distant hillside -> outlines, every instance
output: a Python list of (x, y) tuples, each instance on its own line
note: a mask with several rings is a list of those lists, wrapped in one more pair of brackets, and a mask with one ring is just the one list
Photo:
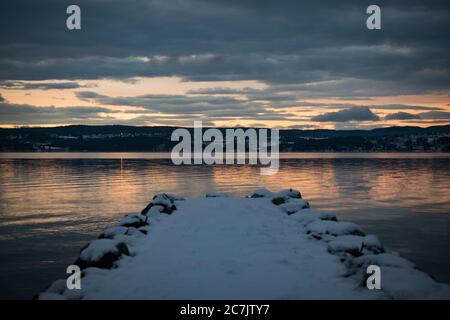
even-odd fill
[[(76, 125), (48, 128), (25, 128), (0, 129), (0, 151), (149, 151), (170, 151), (176, 143), (170, 140), (171, 133), (176, 128), (167, 126), (149, 127), (141, 127), (114, 125), (110, 126), (93, 126)], [(280, 151), (289, 152), (314, 151), (332, 151), (337, 152), (362, 151), (366, 152), (387, 151), (433, 151), (450, 152), (450, 125), (424, 128), (411, 126), (382, 128), (370, 130), (280, 130)]]

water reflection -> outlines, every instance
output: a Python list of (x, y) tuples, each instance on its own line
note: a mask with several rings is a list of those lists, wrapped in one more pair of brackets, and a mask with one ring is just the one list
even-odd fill
[[(169, 159), (133, 159), (121, 154), (111, 159), (0, 159), (0, 285), (3, 297), (29, 297), (43, 286), (56, 277), (55, 273), (64, 271), (64, 267), (71, 262), (84, 242), (89, 240), (126, 213), (140, 211), (156, 192), (169, 192), (184, 196), (199, 196), (211, 191), (226, 192), (237, 195), (245, 195), (260, 187), (266, 187), (275, 190), (287, 187), (299, 189), (315, 208), (337, 212), (340, 218), (357, 222), (369, 232), (377, 233), (384, 243), (416, 262), (419, 266), (443, 281), (450, 282), (450, 250), (446, 244), (450, 239), (450, 158), (441, 156), (395, 158), (376, 155), (372, 158), (362, 157), (352, 159), (341, 155), (334, 158), (329, 156), (317, 158), (282, 159), (279, 173), (272, 176), (260, 176), (258, 166), (173, 166)], [(32, 277), (38, 273), (38, 280)]]

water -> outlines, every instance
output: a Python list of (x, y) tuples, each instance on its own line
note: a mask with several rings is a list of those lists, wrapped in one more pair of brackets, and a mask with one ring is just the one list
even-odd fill
[(72, 153), (48, 154), (0, 154), (0, 298), (30, 298), (54, 280), (65, 276), (65, 268), (75, 260), (81, 247), (128, 212), (139, 212), (156, 192), (169, 192), (184, 196), (199, 196), (211, 191), (225, 192), (236, 195), (245, 195), (260, 187), (276, 190), (288, 187), (299, 189), (314, 208), (336, 212), (339, 219), (359, 223), (367, 233), (376, 233), (386, 246), (397, 251), (440, 281), (450, 283), (450, 154), (307, 154), (283, 155), (279, 173), (273, 176), (260, 176), (257, 166), (173, 166), (165, 154), (130, 153), (126, 154), (76, 154)]

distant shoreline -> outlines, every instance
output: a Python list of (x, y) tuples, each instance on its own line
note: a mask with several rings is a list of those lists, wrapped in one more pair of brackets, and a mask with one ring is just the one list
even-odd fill
[[(116, 126), (68, 126), (67, 127), (39, 128), (0, 129), (0, 152), (131, 152), (138, 153), (147, 152), (158, 153), (171, 152), (178, 142), (171, 139), (173, 128), (167, 127), (138, 127)], [(360, 130), (279, 130), (279, 151), (284, 153), (311, 152), (349, 152), (354, 153), (371, 152), (450, 152), (450, 126), (436, 126), (427, 128), (413, 127), (394, 127), (373, 129), (368, 131)]]
[[(100, 160), (128, 159), (130, 160), (137, 159), (171, 160), (170, 152), (81, 152), (72, 151), (66, 152), (44, 152), (32, 151), (30, 152), (0, 152), (0, 159), (96, 159)], [(419, 152), (415, 151), (407, 152), (395, 152), (390, 152), (280, 152), (280, 159), (341, 159), (350, 158), (373, 159), (396, 159), (439, 158), (450, 158), (450, 152)]]

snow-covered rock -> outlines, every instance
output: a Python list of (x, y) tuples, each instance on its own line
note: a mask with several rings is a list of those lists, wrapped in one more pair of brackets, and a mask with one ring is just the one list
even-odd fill
[(284, 203), (289, 199), (301, 199), (302, 197), (300, 191), (293, 189), (285, 189), (278, 192), (274, 192), (267, 190), (269, 189), (261, 188), (252, 193), (251, 198), (271, 198), (273, 203), (278, 205)]
[(114, 263), (123, 255), (129, 255), (129, 250), (127, 246), (124, 242), (119, 242), (115, 240), (109, 239), (98, 239), (93, 241), (85, 248), (81, 252), (79, 257), (75, 263), (77, 265), (82, 269), (89, 267), (105, 268), (107, 269), (112, 267)]
[(149, 220), (148, 217), (140, 214), (132, 214), (125, 216), (119, 223), (120, 226), (127, 227), (132, 227), (137, 228), (145, 226), (149, 224)]
[(300, 222), (301, 225), (306, 226), (311, 223), (315, 221), (321, 220), (330, 221), (336, 221), (337, 223), (337, 218), (335, 214), (334, 213), (326, 212), (320, 212), (313, 210), (304, 210), (299, 214), (293, 215), (291, 219)]
[(290, 198), (295, 198), (299, 199), (302, 198), (300, 191), (293, 189), (285, 189), (275, 194), (276, 197), (280, 197), (285, 199), (286, 200)]
[(142, 215), (146, 215), (153, 206), (159, 206), (163, 208), (160, 212), (162, 212), (168, 214), (172, 214), (173, 211), (177, 209), (174, 203), (175, 200), (182, 200), (182, 198), (179, 198), (173, 195), (162, 193), (163, 194), (158, 194), (153, 197), (153, 199), (146, 208), (143, 209), (141, 213)]
[(355, 235), (364, 236), (364, 234), (359, 226), (353, 223), (347, 222), (340, 222), (325, 220), (317, 220), (312, 222), (306, 226), (307, 232), (319, 236), (325, 234), (329, 234), (334, 236), (347, 235)]
[(328, 250), (332, 253), (345, 252), (357, 257), (363, 254), (363, 250), (365, 249), (375, 253), (380, 253), (384, 251), (379, 239), (372, 235), (367, 236), (343, 235), (335, 238), (328, 243)]
[(117, 227), (112, 227), (107, 229), (100, 234), (99, 239), (105, 238), (112, 239), (116, 236), (122, 234), (126, 234), (128, 230), (128, 228), (123, 226), (115, 226)]
[(251, 196), (251, 198), (264, 198), (264, 197), (268, 198), (272, 198), (274, 195), (274, 193), (264, 188), (260, 188), (262, 189), (257, 189)]
[(301, 193), (297, 190), (293, 189), (285, 189), (281, 191), (273, 194), (271, 202), (276, 205), (285, 205), (285, 210), (290, 214), (294, 213), (301, 209), (305, 208), (309, 208), (309, 203), (302, 199)]
[(289, 215), (293, 214), (303, 209), (306, 209), (310, 207), (309, 202), (303, 199), (299, 198), (288, 198), (285, 202), (279, 205), (280, 209), (281, 209)]

